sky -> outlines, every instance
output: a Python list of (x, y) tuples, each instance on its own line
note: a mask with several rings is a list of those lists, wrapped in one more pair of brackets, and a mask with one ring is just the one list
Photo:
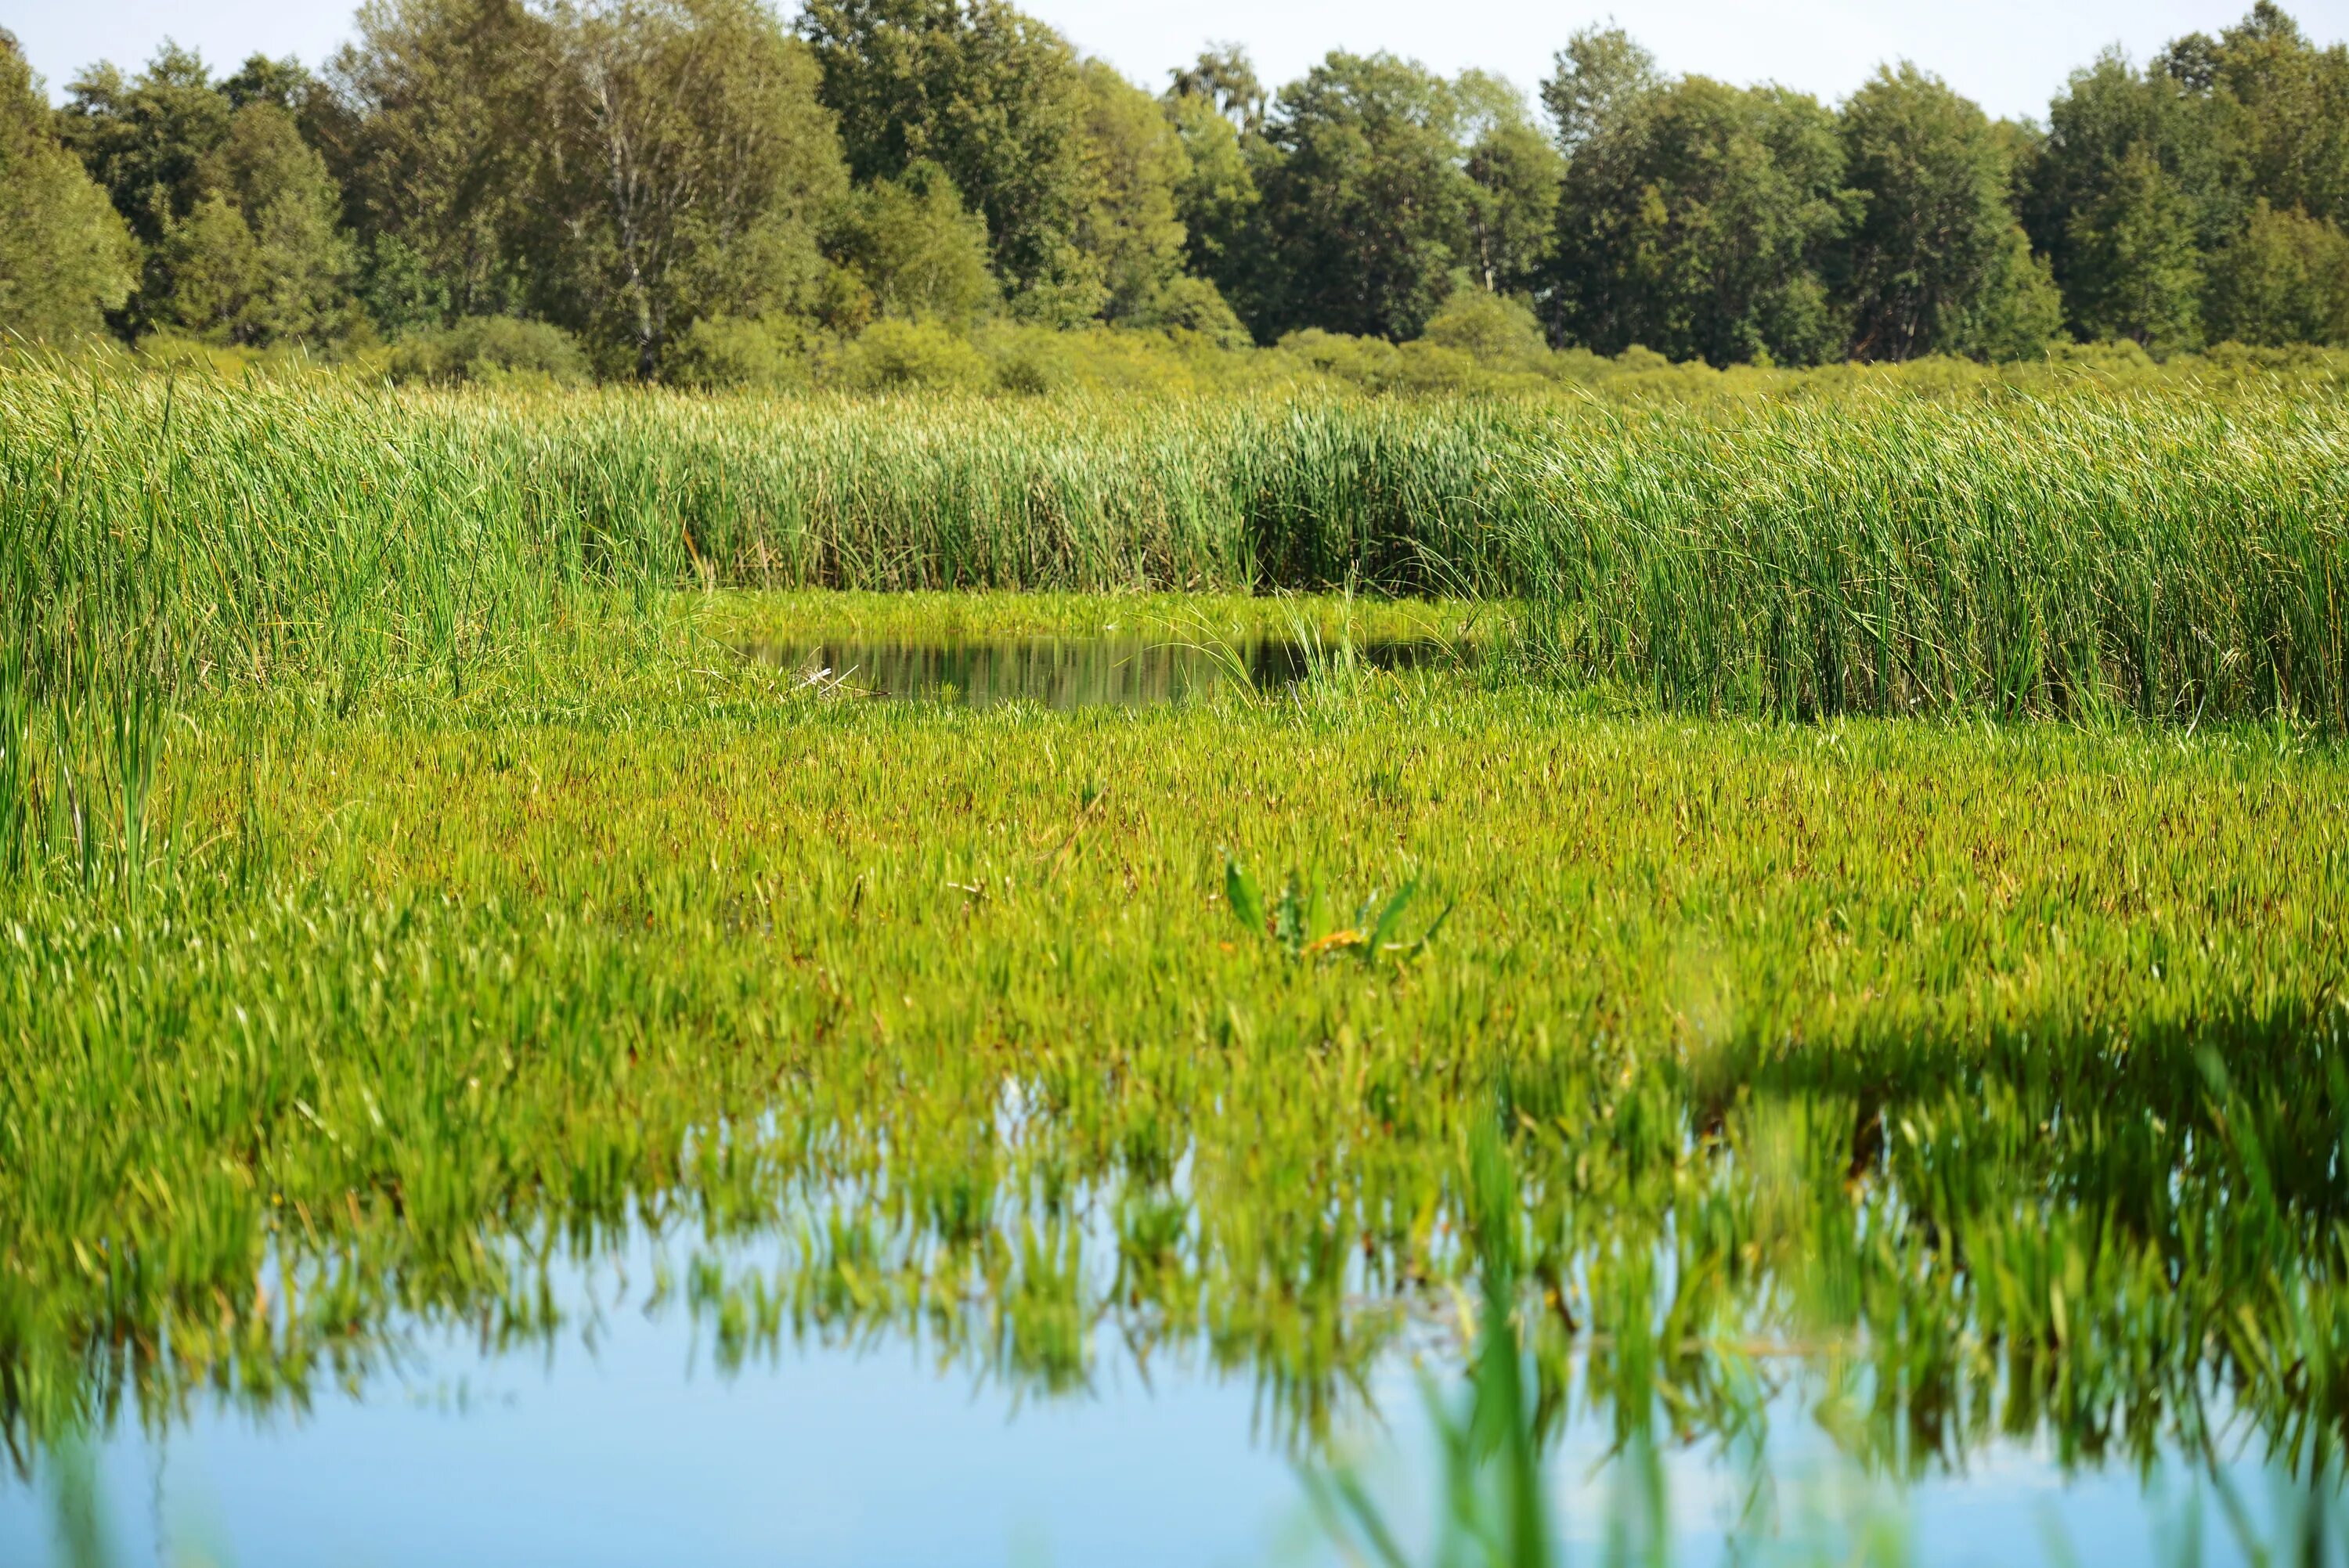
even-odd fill
[[(1404, 54), (1448, 74), (1472, 66), (1500, 73), (1530, 90), (1547, 71), (1551, 55), (1577, 27), (1612, 16), (1655, 52), (1665, 70), (1745, 82), (1773, 80), (1838, 100), (1882, 64), (1911, 58), (1997, 115), (2040, 118), (2071, 70), (2116, 42), (2140, 59), (2181, 32), (2220, 30), (2249, 9), (2249, 0), (1027, 0), (1024, 7), (1154, 90), (1210, 39), (1245, 45), (1268, 84), (1293, 78), (1332, 47)], [(225, 70), (255, 51), (319, 62), (349, 33), (350, 7), (337, 0), (0, 0), (0, 24), (16, 33), (55, 98), (79, 67), (103, 57), (135, 66), (169, 35)], [(2349, 0), (2283, 0), (2309, 34), (2328, 44), (2349, 35)]]

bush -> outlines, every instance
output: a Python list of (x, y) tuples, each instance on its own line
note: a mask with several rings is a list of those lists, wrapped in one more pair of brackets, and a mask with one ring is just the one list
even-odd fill
[(849, 346), (843, 362), (841, 378), (844, 385), (859, 390), (942, 389), (980, 389), (994, 379), (988, 361), (970, 342), (937, 323), (884, 319), (866, 328)]
[(523, 383), (568, 384), (585, 381), (590, 374), (586, 358), (573, 336), (550, 324), (504, 316), (465, 317), (448, 326), (410, 333), (393, 347), (387, 368), (394, 380), (448, 385), (465, 383)]
[(812, 376), (809, 335), (802, 323), (715, 315), (697, 321), (671, 347), (662, 365), (662, 380), (694, 390), (737, 388), (801, 388), (809, 385)]
[(1421, 337), (1427, 344), (1461, 353), (1481, 366), (1495, 370), (1546, 371), (1550, 352), (1534, 312), (1520, 303), (1473, 286), (1457, 290), (1426, 324)]
[(1126, 323), (1133, 327), (1194, 334), (1217, 348), (1237, 351), (1253, 346), (1251, 335), (1212, 282), (1195, 277), (1179, 276), (1159, 289)]

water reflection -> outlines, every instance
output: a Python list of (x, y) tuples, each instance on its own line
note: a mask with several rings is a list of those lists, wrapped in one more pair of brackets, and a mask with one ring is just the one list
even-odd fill
[(1378, 669), (1412, 668), (1456, 657), (1450, 645), (1425, 639), (1321, 645), (1276, 638), (1211, 644), (1133, 636), (1019, 638), (920, 643), (847, 640), (753, 645), (750, 656), (801, 673), (812, 683), (892, 697), (955, 701), (976, 707), (1022, 701), (1061, 711), (1095, 707), (1143, 707), (1180, 702), (1226, 686), (1273, 693), (1321, 671), (1350, 665)]
[[(1337, 1564), (1346, 1561), (1310, 1511), (1291, 1451), (1267, 1433), (1264, 1387), (1193, 1351), (1138, 1349), (1107, 1323), (1087, 1334), (1082, 1378), (1052, 1393), (968, 1367), (924, 1334), (807, 1333), (748, 1360), (721, 1353), (722, 1310), (679, 1298), (674, 1282), (717, 1260), (636, 1233), (615, 1256), (551, 1269), (539, 1283), (568, 1329), (525, 1345), (450, 1323), (408, 1332), (348, 1387), (256, 1408), (218, 1390), (169, 1413), (140, 1410), (94, 1449), (48, 1449), (0, 1488), (0, 1563), (210, 1563), (255, 1568), (336, 1563), (630, 1564), (677, 1560), (683, 1542), (693, 1563)], [(1548, 1436), (1542, 1468), (1555, 1537), (1569, 1563), (1904, 1563), (1928, 1568), (2044, 1563), (2249, 1564), (2295, 1535), (2308, 1501), (2260, 1450), (2206, 1459), (2166, 1450), (2146, 1466), (2072, 1470), (2029, 1438), (1993, 1438), (1963, 1468), (1900, 1485), (1854, 1462), (1822, 1414), (1850, 1395), (1821, 1364), (1789, 1361), (1756, 1389), (1740, 1434), (1721, 1441), (1623, 1444), (1611, 1408), (1576, 1398)], [(1305, 1462), (1358, 1476), (1407, 1548), (1443, 1537), (1443, 1453), (1428, 1412), (1459, 1385), (1457, 1339), (1433, 1315), (1362, 1367), (1361, 1387)], [(771, 1236), (719, 1248), (743, 1270), (774, 1244)], [(1580, 1357), (1565, 1374), (1578, 1390), (1599, 1387)]]
[[(1513, 1057), (1490, 1081), (1445, 1083), (1445, 1062), (1348, 1050), (1321, 1033), (1274, 1052), (1237, 1034), (1181, 1053), (1179, 1093), (1090, 1044), (1085, 1053), (1027, 1055), (1028, 1078), (988, 1074), (978, 1045), (875, 1031), (853, 1045), (793, 1036), (762, 1118), (698, 1137), (663, 1185), (615, 1212), (559, 1205), (437, 1235), (419, 1221), (369, 1268), (288, 1225), (248, 1302), (206, 1295), (80, 1339), (26, 1336), (0, 1321), (0, 1426), (19, 1468), (6, 1509), (35, 1511), (59, 1439), (93, 1429), (118, 1443), (206, 1446), (251, 1421), (282, 1446), (247, 1458), (264, 1471), (399, 1475), (418, 1438), (378, 1414), (412, 1389), (419, 1346), (467, 1446), (495, 1391), (564, 1414), (568, 1440), (536, 1433), (511, 1459), (510, 1491), (558, 1518), (582, 1447), (660, 1441), (678, 1465), (749, 1441), (679, 1391), (697, 1371), (854, 1470), (840, 1485), (901, 1486), (885, 1443), (852, 1460), (823, 1435), (850, 1422), (927, 1422), (935, 1400), (978, 1397), (1000, 1418), (1095, 1408), (1148, 1428), (1156, 1398), (1202, 1397), (1220, 1411), (1212, 1456), (1150, 1458), (1182, 1475), (1326, 1460), (1382, 1421), (1405, 1429), (1419, 1393), (1396, 1369), (1420, 1362), (1454, 1379), (1475, 1311), (1459, 1144), (1479, 1127), (1508, 1131), (1507, 1225), (1524, 1284), (1514, 1323), (1534, 1372), (1531, 1418), (1557, 1465), (1586, 1471), (1598, 1453), (1652, 1451), (1744, 1492), (1791, 1435), (1809, 1435), (1857, 1487), (1990, 1499), (2019, 1474), (2032, 1491), (2277, 1469), (2330, 1499), (2349, 1411), (2349, 1177), (2337, 1155), (2349, 1109), (2339, 1020), (2281, 1009), (2248, 1018), (2189, 1019), (2101, 1045), (2054, 1019), (2021, 1020), (1986, 1042), (1896, 1036), (1810, 1054), (1731, 1041), (1701, 1057), (1590, 1047)], [(807, 1364), (917, 1366), (947, 1395), (840, 1370), (837, 1394), (777, 1411)], [(598, 1393), (591, 1358), (647, 1323), (654, 1337), (626, 1390)], [(1038, 1505), (1083, 1514), (1107, 1494), (1075, 1486)], [(601, 1297), (578, 1284), (625, 1264), (629, 1290)], [(1069, 1474), (1102, 1457), (1090, 1429)]]

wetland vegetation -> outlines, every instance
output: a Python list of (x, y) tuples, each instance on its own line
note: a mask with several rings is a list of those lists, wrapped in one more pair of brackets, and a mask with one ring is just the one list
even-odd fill
[[(0, 1436), (27, 1475), (75, 1433), (168, 1429), (210, 1405), (297, 1412), (366, 1381), (420, 1326), (523, 1348), (574, 1333), (552, 1276), (657, 1241), (663, 1284), (731, 1370), (812, 1344), (917, 1343), (947, 1366), (1042, 1396), (1081, 1389), (1109, 1347), (1254, 1381), (1276, 1441), (1314, 1457), (1399, 1352), (1454, 1362), (1481, 1335), (1482, 1451), (1595, 1419), (1630, 1451), (1754, 1442), (1789, 1393), (1867, 1472), (1914, 1480), (2020, 1442), (2062, 1470), (2256, 1454), (2327, 1496), (2349, 1428), (2349, 850), (2342, 408), (2307, 389), (1886, 391), (1708, 407), (1335, 399), (1123, 406), (880, 403), (371, 393), (307, 381), (224, 386), (22, 364), (0, 392)], [(952, 647), (1037, 637), (1242, 653), (1268, 636), (1302, 651), (1274, 680), (1206, 683), (1157, 707), (891, 700), (753, 652), (839, 639)], [(1352, 651), (1401, 642), (1444, 652), (1393, 668)]]

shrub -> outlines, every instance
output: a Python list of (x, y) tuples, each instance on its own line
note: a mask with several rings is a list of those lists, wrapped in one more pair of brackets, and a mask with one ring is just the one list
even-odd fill
[(672, 346), (662, 366), (662, 379), (696, 391), (734, 388), (796, 388), (807, 387), (812, 377), (809, 335), (803, 324), (794, 322), (715, 315), (697, 321)]
[(589, 373), (586, 358), (572, 335), (549, 324), (504, 316), (465, 317), (448, 326), (409, 334), (392, 348), (388, 367), (392, 379), (445, 385), (467, 383), (574, 383), (585, 380)]
[(841, 380), (851, 388), (867, 390), (983, 388), (993, 377), (988, 361), (969, 341), (937, 323), (885, 319), (872, 324), (852, 343), (843, 360)]

